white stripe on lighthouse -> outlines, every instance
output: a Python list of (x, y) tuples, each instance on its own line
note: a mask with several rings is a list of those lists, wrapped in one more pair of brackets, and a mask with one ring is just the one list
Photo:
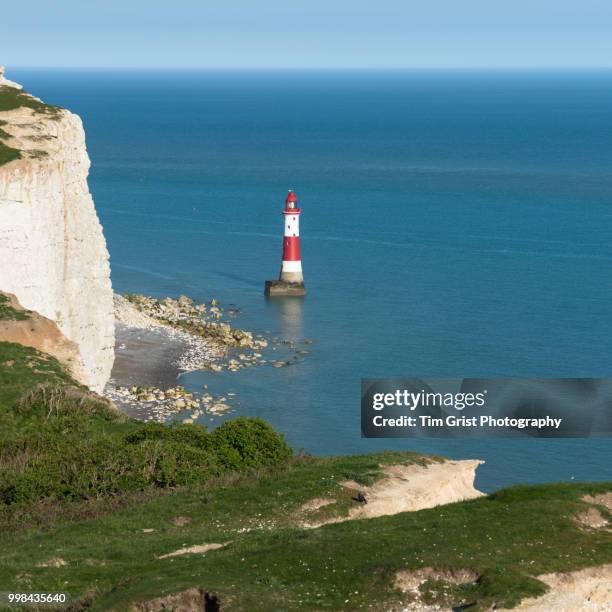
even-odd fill
[(285, 214), (285, 221), (284, 236), (288, 237), (291, 236), (299, 236), (299, 215)]
[(302, 272), (302, 266), (300, 260), (294, 261), (282, 260), (282, 272)]

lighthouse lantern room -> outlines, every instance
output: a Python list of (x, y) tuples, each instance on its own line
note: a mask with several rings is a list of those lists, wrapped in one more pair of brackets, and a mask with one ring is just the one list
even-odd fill
[(289, 190), (283, 211), (284, 221), (283, 251), (282, 258), (280, 276), (278, 281), (266, 281), (265, 294), (270, 296), (291, 295), (304, 295), (305, 291), (300, 252), (300, 245), (299, 222), (301, 212), (298, 206), (297, 197), (293, 190)]

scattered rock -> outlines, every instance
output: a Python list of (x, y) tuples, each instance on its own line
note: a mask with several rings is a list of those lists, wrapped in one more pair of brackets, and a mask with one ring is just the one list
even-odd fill
[(228, 412), (231, 408), (229, 405), (221, 402), (220, 402), (213, 404), (207, 408), (207, 413), (218, 414)]
[(472, 583), (479, 579), (479, 575), (471, 569), (436, 569), (427, 567), (413, 570), (405, 570), (397, 572), (395, 576), (395, 585), (399, 590), (412, 595), (418, 600), (420, 596), (420, 586), (428, 580), (439, 580), (450, 584), (459, 585), (463, 585)]
[(57, 568), (62, 567), (68, 565), (68, 562), (63, 559), (58, 557), (59, 558), (53, 558), (43, 562), (37, 564), (37, 567), (53, 567)]
[(181, 516), (176, 516), (171, 519), (171, 522), (173, 525), (181, 527), (189, 524), (193, 521), (191, 517)]
[[(207, 370), (215, 373), (228, 372), (235, 373), (245, 368), (268, 363), (277, 369), (296, 364), (299, 355), (304, 355), (309, 352), (295, 350), (296, 340), (275, 338), (276, 343), (290, 348), (294, 352), (290, 358), (267, 361), (260, 350), (268, 346), (268, 340), (251, 332), (239, 329), (222, 320), (223, 310), (213, 298), (208, 305), (195, 303), (192, 298), (182, 294), (178, 299), (169, 298), (158, 299), (141, 295), (129, 294), (125, 296), (115, 296), (115, 308), (116, 320), (125, 326), (137, 329), (155, 330), (155, 334), (161, 334), (160, 343), (166, 335), (173, 340), (179, 339), (183, 351), (173, 365), (182, 371)], [(150, 387), (121, 387), (112, 381), (105, 389), (105, 394), (109, 399), (135, 416), (144, 420), (164, 422), (176, 418), (176, 413), (185, 410), (195, 411), (184, 421), (196, 420), (200, 415), (199, 411), (202, 406), (212, 415), (224, 413), (231, 409), (224, 397), (220, 399), (194, 397), (179, 385), (175, 388), (161, 389)]]

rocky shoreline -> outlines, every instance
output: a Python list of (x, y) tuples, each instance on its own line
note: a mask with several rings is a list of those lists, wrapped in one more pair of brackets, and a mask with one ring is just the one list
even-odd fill
[[(307, 350), (297, 347), (294, 341), (275, 338), (269, 339), (232, 326), (227, 320), (236, 314), (234, 308), (224, 311), (214, 299), (205, 304), (197, 302), (186, 296), (158, 299), (142, 295), (129, 294), (124, 296), (115, 295), (114, 301), (116, 325), (116, 360), (105, 395), (126, 413), (142, 420), (164, 422), (174, 420), (190, 423), (206, 416), (213, 418), (232, 411), (238, 402), (234, 393), (213, 395), (205, 385), (201, 392), (189, 392), (175, 382), (181, 373), (203, 370), (215, 373), (225, 371), (234, 373), (246, 368), (265, 365), (277, 368), (292, 365), (308, 354)], [(263, 353), (277, 350), (281, 346), (292, 354), (290, 359), (272, 359)]]

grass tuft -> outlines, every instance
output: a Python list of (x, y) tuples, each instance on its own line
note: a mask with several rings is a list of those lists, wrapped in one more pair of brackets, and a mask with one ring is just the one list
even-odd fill
[(0, 320), (25, 320), (29, 319), (29, 311), (14, 308), (10, 305), (10, 301), (8, 296), (0, 293)]

